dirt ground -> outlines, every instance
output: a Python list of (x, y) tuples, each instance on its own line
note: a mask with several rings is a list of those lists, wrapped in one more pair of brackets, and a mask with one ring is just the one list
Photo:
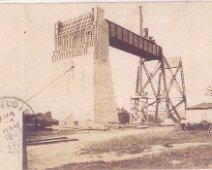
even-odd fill
[(159, 168), (204, 168), (212, 168), (212, 132), (196, 131), (187, 131), (175, 130), (174, 127), (151, 127), (146, 129), (131, 129), (102, 131), (84, 131), (80, 133), (75, 133), (66, 131), (65, 133), (56, 134), (52, 134), (52, 136), (66, 136), (69, 138), (77, 138), (79, 141), (68, 142), (64, 143), (58, 143), (45, 145), (27, 146), (28, 164), (29, 169), (50, 169), (55, 170), (84, 169), (88, 170), (103, 169), (128, 169)]

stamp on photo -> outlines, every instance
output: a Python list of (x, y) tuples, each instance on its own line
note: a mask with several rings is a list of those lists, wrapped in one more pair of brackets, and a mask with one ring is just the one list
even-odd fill
[(27, 103), (20, 99), (15, 97), (4, 97), (0, 98), (0, 129), (1, 151), (12, 153), (17, 152), (22, 152), (23, 140), (23, 115), (30, 114), (34, 114), (34, 113), (32, 109)]

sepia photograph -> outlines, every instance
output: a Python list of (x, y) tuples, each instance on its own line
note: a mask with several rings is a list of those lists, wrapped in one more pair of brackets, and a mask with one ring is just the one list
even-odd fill
[(95, 2), (20, 3), (0, 3), (0, 111), (0, 169), (5, 170), (118, 170), (151, 169), (212, 169), (212, 43), (212, 2), (151, 2)]

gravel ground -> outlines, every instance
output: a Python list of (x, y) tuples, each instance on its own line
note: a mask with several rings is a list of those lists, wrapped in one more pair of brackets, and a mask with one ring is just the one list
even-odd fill
[[(70, 138), (78, 138), (79, 141), (46, 145), (28, 146), (27, 150), (28, 156), (28, 165), (29, 169), (68, 169), (124, 169), (159, 168), (174, 168), (197, 167), (207, 168), (211, 166), (208, 160), (212, 160), (211, 156), (212, 154), (205, 154), (205, 152), (211, 149), (212, 137), (211, 138), (212, 133), (200, 131), (180, 131), (182, 130), (175, 131), (173, 127), (153, 127), (146, 129), (133, 129), (104, 131), (85, 131), (82, 133), (69, 133), (61, 134), (60, 136), (64, 135)], [(189, 157), (181, 157), (182, 154), (189, 155)], [(196, 155), (192, 156), (193, 151), (195, 151)], [(198, 154), (201, 158), (197, 160)]]

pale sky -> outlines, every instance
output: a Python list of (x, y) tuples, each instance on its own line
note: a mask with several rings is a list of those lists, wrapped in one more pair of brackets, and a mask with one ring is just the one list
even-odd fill
[[(138, 6), (142, 4), (143, 8), (144, 26), (149, 28), (149, 35), (154, 37), (157, 43), (163, 47), (163, 51), (166, 57), (172, 57), (181, 56), (183, 63), (188, 104), (191, 105), (206, 101), (212, 101), (212, 98), (204, 96), (205, 88), (212, 84), (212, 72), (211, 68), (212, 64), (212, 50), (211, 46), (212, 42), (212, 3), (203, 3), (198, 2), (188, 3), (183, 2), (179, 3), (164, 3), (127, 3), (117, 4), (118, 3), (105, 4), (101, 3), (97, 5), (104, 9), (106, 18), (139, 34), (139, 13)], [(20, 98), (26, 100), (51, 81), (51, 58), (54, 48), (54, 23), (59, 20), (63, 21), (88, 11), (98, 4), (88, 4), (84, 3), (82, 4), (10, 4), (0, 4), (1, 15), (0, 20), (1, 25), (0, 30), (0, 52), (1, 56), (0, 69), (0, 89), (1, 87), (0, 96), (15, 96)], [(114, 82), (117, 90), (121, 81), (130, 82), (118, 90), (123, 91), (130, 87), (129, 92), (132, 93), (136, 90), (134, 85), (136, 76), (135, 74), (138, 58), (132, 55), (115, 50), (111, 50), (111, 60), (112, 70), (115, 66), (120, 67), (120, 71), (113, 74)], [(47, 90), (28, 102), (36, 112), (46, 112), (48, 109), (48, 105), (44, 105), (43, 102), (50, 92)], [(118, 103), (126, 103), (120, 99)]]

